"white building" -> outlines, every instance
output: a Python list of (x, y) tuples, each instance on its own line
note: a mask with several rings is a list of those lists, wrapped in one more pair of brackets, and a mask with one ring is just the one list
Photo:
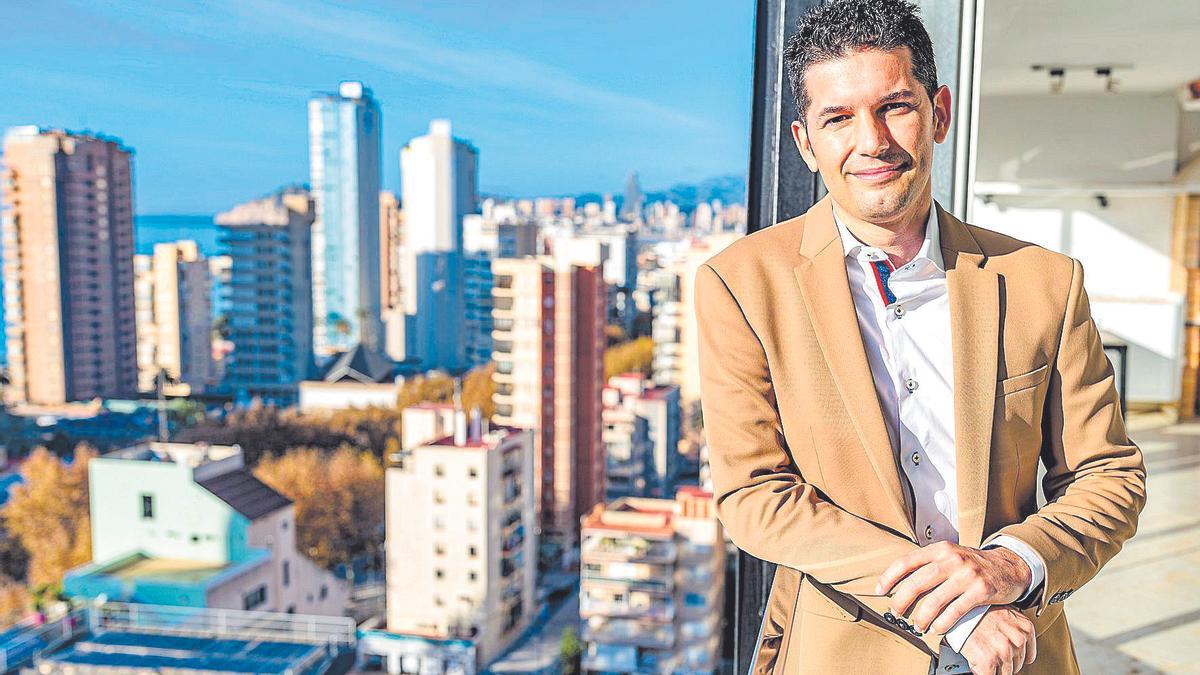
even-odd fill
[(466, 268), (464, 260), (463, 217), (478, 210), (477, 181), (478, 151), (467, 142), (453, 137), (449, 120), (432, 120), (428, 135), (413, 138), (401, 151), (401, 181), (405, 223), (405, 239), (400, 258), (402, 302), (406, 317), (403, 359), (419, 358), (423, 368), (455, 369), (467, 366), (466, 306), (464, 277)]
[(156, 375), (162, 368), (176, 384), (166, 388), (168, 394), (186, 395), (193, 392), (202, 392), (216, 383), (212, 354), (212, 281), (208, 262), (200, 253), (194, 240), (155, 244), (153, 255), (136, 255), (134, 259), (136, 325), (138, 341), (138, 379), (140, 392), (154, 391)]
[(389, 672), (398, 672), (405, 657), (424, 673), (445, 673), (445, 657), (427, 648), (440, 642), (471, 646), (479, 669), (499, 655), (519, 636), (537, 611), (535, 600), (537, 560), (533, 482), (533, 431), (507, 427), (490, 427), (473, 409), (472, 420), (458, 407), (453, 434), (404, 450), (386, 473), (387, 516), (386, 527), (387, 565), (387, 632), (410, 640), (378, 640), (378, 650), (387, 650)]
[(653, 370), (655, 382), (660, 385), (674, 384), (680, 387), (681, 402), (685, 406), (692, 401), (698, 400), (700, 395), (696, 324), (693, 289), (696, 270), (705, 260), (726, 247), (740, 236), (735, 233), (723, 233), (700, 238), (692, 238), (675, 259), (666, 263), (664, 270), (659, 272), (658, 287), (660, 291), (655, 301), (652, 329), (654, 352)]

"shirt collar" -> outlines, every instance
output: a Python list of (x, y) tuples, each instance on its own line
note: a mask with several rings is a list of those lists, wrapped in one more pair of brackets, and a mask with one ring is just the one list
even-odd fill
[[(946, 271), (940, 244), (940, 229), (937, 214), (936, 202), (932, 200), (923, 243), (913, 260), (922, 259), (930, 261), (942, 272)], [(858, 240), (839, 219), (835, 207), (833, 211), (835, 223), (839, 232), (842, 245), (845, 256), (856, 257), (861, 249), (883, 253), (882, 249), (868, 245)]]

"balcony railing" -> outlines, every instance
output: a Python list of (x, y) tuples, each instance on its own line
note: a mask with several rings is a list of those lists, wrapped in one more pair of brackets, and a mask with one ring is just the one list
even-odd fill
[(642, 591), (663, 594), (673, 593), (674, 586), (673, 582), (653, 579), (634, 579), (614, 577), (606, 577), (602, 575), (590, 574), (585, 574), (580, 583), (594, 583), (605, 584), (634, 591)]
[(590, 642), (611, 643), (661, 649), (668, 649), (674, 646), (674, 630), (672, 625), (662, 625), (627, 619), (613, 619), (609, 620), (592, 618), (584, 627), (583, 639)]
[(636, 562), (641, 561), (660, 564), (673, 562), (676, 558), (676, 544), (672, 541), (654, 540), (637, 537), (612, 537), (589, 534), (584, 537), (581, 549), (581, 557), (609, 560), (626, 560)]
[(587, 618), (593, 616), (602, 616), (618, 618), (638, 618), (665, 621), (672, 621), (675, 616), (675, 604), (672, 597), (662, 597), (656, 598), (648, 604), (634, 605), (627, 600), (619, 601), (594, 599), (585, 595), (580, 598), (580, 617)]

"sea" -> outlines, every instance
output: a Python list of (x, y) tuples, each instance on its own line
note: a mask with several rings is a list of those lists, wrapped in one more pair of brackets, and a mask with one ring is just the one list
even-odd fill
[(137, 254), (152, 254), (154, 244), (186, 240), (196, 241), (201, 254), (207, 257), (224, 254), (218, 242), (218, 229), (211, 215), (156, 214), (136, 216), (134, 221), (135, 249)]

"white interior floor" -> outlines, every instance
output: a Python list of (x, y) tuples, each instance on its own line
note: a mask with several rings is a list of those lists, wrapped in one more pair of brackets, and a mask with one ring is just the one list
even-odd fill
[(1200, 673), (1200, 421), (1130, 432), (1130, 435), (1143, 451), (1147, 466), (1147, 503), (1139, 523), (1139, 531), (1097, 577), (1073, 594), (1066, 606), (1083, 674), (1110, 675), (1140, 673)]

